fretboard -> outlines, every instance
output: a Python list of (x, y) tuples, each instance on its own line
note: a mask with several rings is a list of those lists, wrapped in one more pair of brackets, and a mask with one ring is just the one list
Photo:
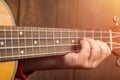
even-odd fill
[(5, 26), (7, 27), (1, 26), (0, 29), (0, 61), (14, 60), (19, 59), (33, 58), (38, 57), (50, 56), (57, 55), (63, 55), (72, 52), (79, 52), (80, 50), (80, 44), (79, 44), (81, 39), (83, 39), (83, 37), (89, 37), (94, 39), (103, 41), (107, 43), (108, 45), (110, 42), (110, 35), (109, 31), (95, 30), (84, 30), (74, 29), (56, 28), (49, 28), (31, 27), (20, 27), (12, 26), (14, 27)]

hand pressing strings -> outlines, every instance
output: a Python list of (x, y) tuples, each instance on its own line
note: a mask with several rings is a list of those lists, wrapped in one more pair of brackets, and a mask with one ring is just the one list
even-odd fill
[[(84, 38), (84, 39), (80, 41), (81, 49), (79, 52), (75, 53), (70, 53), (63, 55), (59, 56), (61, 55), (56, 56), (46, 57), (34, 59), (30, 59), (26, 60), (23, 62), (24, 68), (23, 68), (25, 72), (31, 71), (42, 70), (48, 70), (63, 69), (91, 69), (97, 67), (102, 61), (108, 57), (111, 53), (110, 49), (107, 44), (98, 40), (96, 40), (88, 38)], [(32, 62), (32, 65), (35, 65), (33, 66), (31, 66), (31, 65)]]
[(94, 68), (98, 66), (102, 61), (108, 57), (111, 53), (110, 49), (106, 43), (99, 41), (101, 40), (96, 40), (88, 38), (84, 38), (84, 39), (80, 41), (81, 47), (80, 53), (79, 51), (76, 55), (76, 53), (70, 53), (64, 56), (65, 62), (65, 64), (69, 64), (66, 66), (70, 66), (71, 68), (75, 68), (79, 69), (83, 68), (87, 69), (85, 68)]

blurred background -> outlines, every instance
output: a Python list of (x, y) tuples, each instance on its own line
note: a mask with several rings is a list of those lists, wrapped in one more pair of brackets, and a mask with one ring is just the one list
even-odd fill
[[(117, 15), (119, 18), (120, 16), (120, 0), (4, 0), (7, 2), (13, 13), (16, 24), (16, 25), (31, 26), (50, 27), (74, 28), (87, 29), (103, 29), (108, 30), (112, 27), (116, 25), (115, 24), (113, 20), (113, 17)], [(33, 73), (27, 80), (120, 80), (120, 68), (115, 65), (116, 59), (116, 57), (112, 55), (107, 59), (99, 66), (95, 69), (93, 70), (63, 70), (43, 71), (38, 71)]]

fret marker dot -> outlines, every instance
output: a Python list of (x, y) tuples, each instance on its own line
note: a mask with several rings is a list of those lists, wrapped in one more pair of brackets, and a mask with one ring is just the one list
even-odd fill
[(23, 32), (21, 30), (19, 34), (22, 35), (23, 35)]
[(35, 40), (34, 43), (35, 44), (39, 43)]
[(59, 40), (56, 40), (57, 45), (59, 42)]
[(25, 51), (21, 50), (21, 54), (24, 54), (24, 52)]
[(0, 41), (0, 43), (3, 47), (4, 43), (3, 40), (1, 43)]
[(72, 40), (72, 43), (76, 42), (74, 41), (76, 40)]

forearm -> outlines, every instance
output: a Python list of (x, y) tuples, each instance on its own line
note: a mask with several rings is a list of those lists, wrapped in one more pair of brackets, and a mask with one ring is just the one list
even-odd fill
[(73, 68), (69, 66), (71, 65), (66, 64), (65, 59), (64, 61), (64, 56), (54, 56), (52, 57), (45, 57), (41, 58), (31, 59), (23, 60), (23, 68), (25, 72), (33, 71), (42, 70), (50, 70), (55, 69), (53, 70), (58, 69), (68, 69)]

